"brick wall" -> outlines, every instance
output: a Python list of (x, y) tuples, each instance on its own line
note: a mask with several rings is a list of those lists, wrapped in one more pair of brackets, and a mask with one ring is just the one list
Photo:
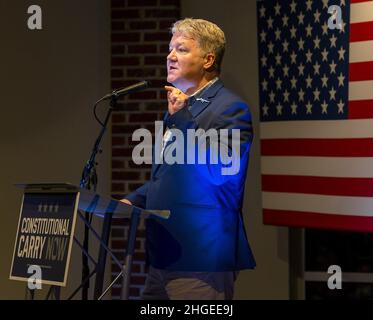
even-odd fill
[[(124, 87), (143, 80), (151, 80), (151, 87), (146, 90), (127, 97), (119, 101), (119, 111), (115, 111), (112, 116), (112, 182), (111, 189), (113, 198), (121, 198), (143, 184), (150, 176), (150, 165), (135, 165), (131, 160), (132, 150), (136, 142), (132, 142), (131, 138), (133, 131), (139, 128), (146, 128), (154, 132), (154, 120), (161, 120), (166, 109), (166, 97), (163, 87), (166, 83), (166, 70), (165, 66), (170, 36), (169, 31), (170, 25), (180, 17), (180, 0), (111, 0), (111, 85), (112, 89)], [(130, 299), (138, 299), (143, 288), (146, 276), (144, 247), (145, 243), (145, 233), (143, 220), (137, 233), (136, 248), (134, 257), (130, 289)], [(123, 262), (128, 230), (128, 220), (113, 220), (111, 236), (111, 246), (117, 257)], [(119, 299), (120, 291), (120, 281), (112, 288), (112, 299)], [(112, 263), (112, 279), (114, 279), (120, 270), (116, 265)]]

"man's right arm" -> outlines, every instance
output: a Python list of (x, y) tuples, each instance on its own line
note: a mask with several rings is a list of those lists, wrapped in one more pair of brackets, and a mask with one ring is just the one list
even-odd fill
[(146, 182), (146, 183), (137, 189), (133, 192), (127, 195), (125, 198), (121, 200), (122, 202), (127, 204), (136, 206), (141, 208), (145, 208), (146, 204), (146, 196), (149, 184), (149, 182)]

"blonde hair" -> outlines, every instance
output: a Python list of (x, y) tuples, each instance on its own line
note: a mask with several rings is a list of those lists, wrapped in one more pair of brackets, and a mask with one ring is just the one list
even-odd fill
[(172, 35), (179, 33), (186, 36), (190, 37), (198, 42), (201, 49), (206, 53), (215, 53), (215, 59), (213, 67), (220, 74), (221, 66), (225, 50), (225, 44), (226, 42), (224, 32), (215, 24), (207, 20), (190, 18), (184, 18), (186, 19), (179, 20), (174, 23), (171, 29)]

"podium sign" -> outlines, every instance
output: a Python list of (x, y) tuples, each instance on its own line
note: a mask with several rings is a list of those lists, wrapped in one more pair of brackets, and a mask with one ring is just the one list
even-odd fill
[(79, 192), (51, 193), (29, 193), (25, 192), (24, 196), (19, 219), (10, 275), (10, 279), (16, 280), (27, 281), (32, 274), (28, 272), (31, 265), (39, 266), (41, 271), (41, 283), (45, 284), (61, 286), (66, 286), (69, 265), (73, 240), (80, 193)]

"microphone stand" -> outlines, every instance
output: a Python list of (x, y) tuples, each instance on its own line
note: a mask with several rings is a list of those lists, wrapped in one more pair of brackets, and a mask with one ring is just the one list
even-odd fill
[[(91, 155), (84, 168), (82, 174), (79, 187), (90, 191), (93, 186), (93, 191), (96, 192), (98, 181), (96, 169), (96, 165), (99, 165), (96, 161), (96, 157), (97, 153), (101, 153), (100, 145), (108, 124), (112, 111), (117, 105), (117, 95), (113, 94), (111, 97), (110, 106), (107, 113), (100, 132), (97, 138), (92, 150)], [(87, 255), (84, 253), (88, 253), (89, 241), (89, 228), (87, 224), (85, 224), (84, 231), (83, 249), (82, 258), (82, 300), (88, 300), (88, 295), (90, 272)], [(90, 225), (92, 220), (92, 216), (89, 212), (85, 212), (85, 219)], [(95, 102), (95, 107), (102, 101), (106, 98), (105, 97)]]

